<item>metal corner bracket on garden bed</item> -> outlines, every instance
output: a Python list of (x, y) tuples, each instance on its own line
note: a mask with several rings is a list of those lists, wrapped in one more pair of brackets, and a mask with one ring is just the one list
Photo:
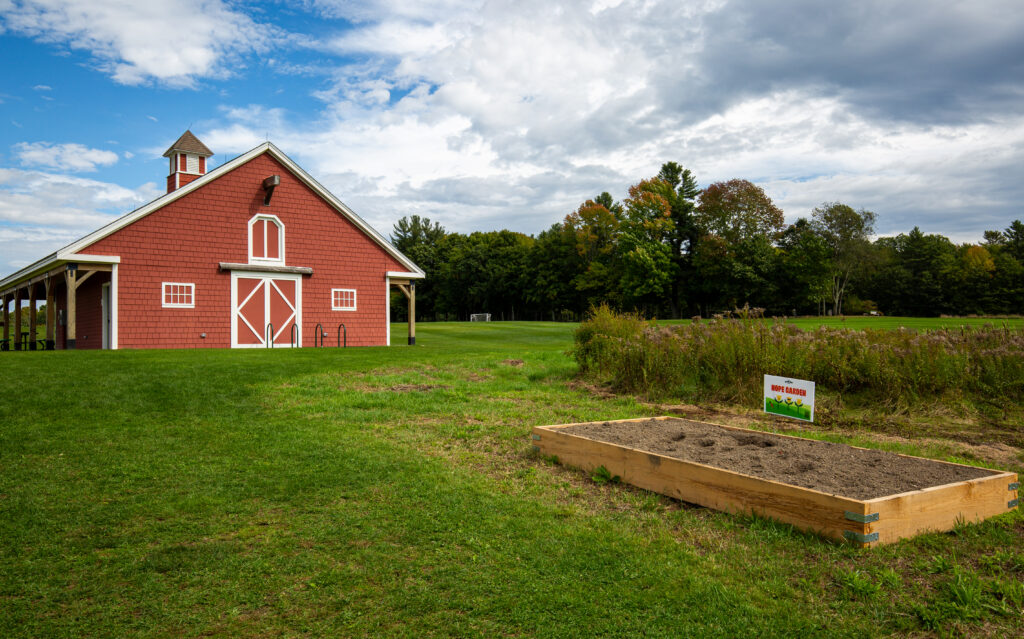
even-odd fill
[[(863, 547), (891, 543), (928, 531), (947, 531), (962, 523), (979, 521), (1009, 511), (1017, 506), (1018, 477), (1014, 472), (991, 471), (986, 476), (867, 500), (856, 499), (751, 476), (737, 472), (592, 439), (562, 431), (578, 423), (535, 427), (532, 432), (533, 448), (543, 455), (556, 457), (562, 464), (590, 471), (602, 466), (626, 483), (698, 505), (733, 513), (751, 513), (772, 518), (838, 540), (846, 540)], [(728, 430), (763, 435), (767, 433), (722, 425), (715, 425)], [(645, 421), (649, 418), (617, 422)], [(790, 437), (772, 433), (771, 437)], [(950, 463), (932, 460), (937, 464)]]

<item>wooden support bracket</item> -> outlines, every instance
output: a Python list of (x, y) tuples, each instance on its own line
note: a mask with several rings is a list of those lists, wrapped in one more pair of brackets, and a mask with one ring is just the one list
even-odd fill
[(75, 284), (75, 290), (79, 287), (90, 277), (98, 271), (90, 268), (90, 270), (85, 271), (84, 275), (82, 275), (76, 279)]

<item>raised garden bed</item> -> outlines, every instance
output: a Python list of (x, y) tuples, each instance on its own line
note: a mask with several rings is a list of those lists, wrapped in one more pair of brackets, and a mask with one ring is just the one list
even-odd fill
[(601, 466), (627, 483), (688, 502), (729, 512), (755, 513), (795, 525), (800, 528), (865, 546), (892, 542), (924, 532), (950, 530), (960, 522), (975, 522), (1017, 507), (1017, 474), (807, 439), (667, 417), (534, 427), (534, 445), (542, 454), (554, 456), (563, 464), (591, 471)]

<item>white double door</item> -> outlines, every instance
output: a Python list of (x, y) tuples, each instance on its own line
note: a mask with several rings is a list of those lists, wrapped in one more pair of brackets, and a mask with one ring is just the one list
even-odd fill
[(232, 347), (266, 347), (269, 343), (276, 347), (301, 346), (301, 276), (274, 273), (234, 272), (232, 276)]

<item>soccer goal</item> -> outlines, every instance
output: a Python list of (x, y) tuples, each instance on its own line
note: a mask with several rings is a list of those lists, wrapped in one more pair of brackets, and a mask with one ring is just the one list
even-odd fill
[(476, 314), (470, 314), (470, 322), (491, 322), (491, 313), (478, 313)]

